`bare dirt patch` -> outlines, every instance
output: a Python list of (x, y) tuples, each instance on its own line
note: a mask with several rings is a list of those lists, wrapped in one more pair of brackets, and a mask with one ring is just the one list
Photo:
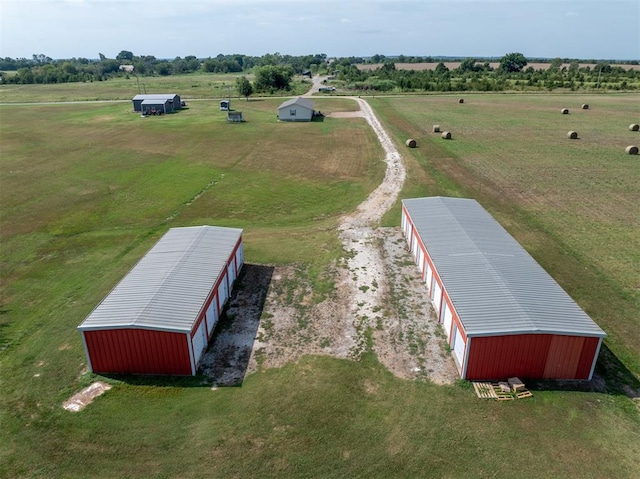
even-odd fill
[(229, 326), (225, 328), (225, 321), (205, 356), (201, 369), (212, 382), (222, 385), (240, 384), (246, 374), (262, 368), (280, 367), (307, 354), (329, 355), (340, 358), (357, 359), (371, 346), (381, 362), (395, 375), (405, 378), (425, 378), (441, 384), (454, 382), (457, 374), (427, 296), (426, 290), (399, 228), (383, 228), (377, 226), (384, 213), (393, 205), (404, 182), (405, 171), (400, 154), (365, 100), (353, 98), (360, 105), (360, 112), (336, 117), (364, 117), (377, 134), (385, 153), (386, 170), (384, 180), (354, 212), (342, 218), (338, 232), (347, 254), (326, 273), (332, 275), (336, 286), (333, 292), (320, 303), (313, 303), (313, 292), (302, 265), (276, 266), (267, 274), (255, 276), (254, 266), (248, 265), (248, 272), (240, 281), (241, 288), (231, 297), (228, 315)]
[(111, 389), (112, 386), (102, 381), (97, 381), (92, 384), (70, 398), (70, 399), (63, 403), (63, 408), (72, 412), (78, 412), (85, 408), (89, 404), (93, 401), (93, 399), (101, 395), (107, 390)]

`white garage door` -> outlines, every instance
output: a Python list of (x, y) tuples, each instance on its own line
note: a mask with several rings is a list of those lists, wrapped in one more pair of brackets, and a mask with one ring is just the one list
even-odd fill
[(433, 274), (431, 269), (428, 263), (427, 262), (426, 270), (427, 268), (426, 278), (426, 282), (428, 289), (430, 295), (431, 295), (432, 287)]
[(239, 273), (244, 263), (244, 259), (243, 244), (240, 244), (237, 251), (235, 256), (236, 258), (237, 269), (238, 273)]
[(195, 362), (196, 366), (199, 362), (201, 357), (205, 350), (207, 345), (207, 341), (204, 320), (198, 328), (193, 338), (193, 349)]
[(454, 337), (454, 345), (453, 347), (455, 356), (459, 363), (462, 367), (464, 354), (466, 344), (461, 334), (459, 333), (457, 325), (454, 328), (455, 332)]
[(218, 319), (217, 299), (217, 295), (214, 296), (208, 309), (207, 310), (206, 314), (207, 328), (210, 336), (212, 334)]
[(444, 308), (443, 321), (443, 327), (446, 333), (447, 341), (450, 345), (451, 333), (452, 317), (452, 313), (448, 306), (445, 300), (443, 308)]
[(227, 272), (228, 282), (230, 286), (231, 287), (236, 278), (235, 256), (231, 261), (231, 262), (227, 268)]
[(229, 290), (227, 282), (226, 271), (222, 279), (218, 288), (218, 293), (220, 305), (221, 309), (225, 303), (228, 298), (229, 294)]
[(433, 296), (434, 305), (438, 317), (440, 317), (440, 312), (442, 297), (442, 291), (440, 286), (436, 280), (435, 281), (435, 277), (433, 282), (434, 284), (434, 298)]

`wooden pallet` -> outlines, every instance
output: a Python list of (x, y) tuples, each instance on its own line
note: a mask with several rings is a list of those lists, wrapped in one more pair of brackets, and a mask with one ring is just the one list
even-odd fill
[(473, 382), (474, 389), (478, 397), (484, 399), (497, 399), (497, 395), (494, 388), (492, 383), (486, 382)]
[(528, 390), (519, 385), (518, 391), (508, 392), (503, 391), (503, 390), (498, 382), (476, 382), (472, 382), (477, 396), (482, 399), (492, 399), (500, 401), (508, 401), (516, 399), (521, 399), (529, 397), (533, 397), (533, 394)]
[(533, 397), (533, 395), (529, 390), (525, 389), (523, 390), (521, 390), (516, 393), (516, 397), (519, 399), (527, 398), (528, 397)]

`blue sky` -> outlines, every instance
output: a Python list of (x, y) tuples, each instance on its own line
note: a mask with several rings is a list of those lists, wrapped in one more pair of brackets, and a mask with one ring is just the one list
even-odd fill
[(640, 0), (260, 0), (0, 0), (0, 57), (28, 57), (41, 53), (53, 58), (97, 57), (100, 52), (113, 59), (122, 49), (138, 55), (153, 55), (159, 58), (193, 55), (205, 57), (234, 53), (257, 55), (277, 52), (294, 55), (325, 53), (329, 56), (368, 56), (378, 53), (386, 55), (455, 56), (468, 57), (491, 56), (499, 57), (511, 52), (519, 52), (530, 58), (535, 57), (593, 59), (640, 59)]

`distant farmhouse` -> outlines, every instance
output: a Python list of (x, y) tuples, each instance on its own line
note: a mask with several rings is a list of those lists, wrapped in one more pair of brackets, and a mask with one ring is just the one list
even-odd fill
[(283, 102), (278, 108), (278, 119), (281, 121), (311, 121), (316, 113), (314, 110), (314, 103), (307, 99), (300, 97)]
[(135, 111), (144, 114), (148, 114), (152, 112), (161, 113), (172, 113), (181, 108), (182, 103), (179, 95), (175, 94), (138, 94), (132, 98), (134, 112)]

